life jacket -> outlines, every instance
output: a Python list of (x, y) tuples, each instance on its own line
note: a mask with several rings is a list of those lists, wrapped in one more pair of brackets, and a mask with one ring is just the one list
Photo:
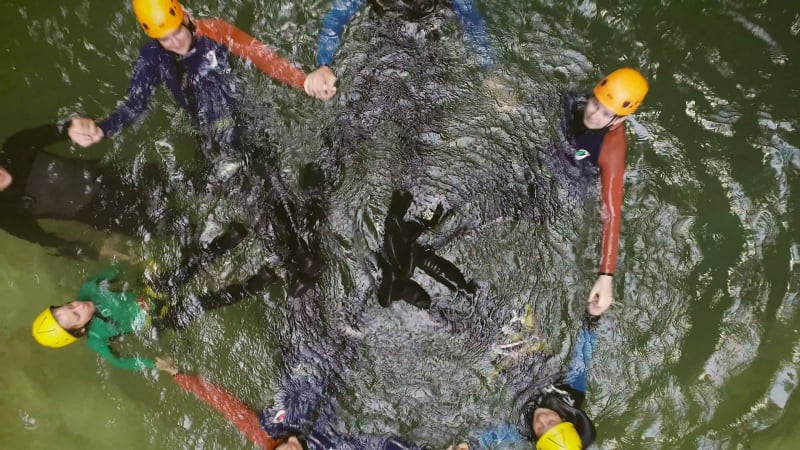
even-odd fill
[(380, 15), (389, 14), (400, 16), (408, 20), (415, 21), (425, 17), (435, 12), (440, 5), (449, 6), (450, 0), (368, 0), (372, 6), (373, 10)]

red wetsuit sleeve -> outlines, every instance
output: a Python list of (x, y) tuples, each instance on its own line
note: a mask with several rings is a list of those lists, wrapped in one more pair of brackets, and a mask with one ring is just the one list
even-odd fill
[(288, 60), (280, 56), (273, 50), (234, 25), (222, 19), (202, 19), (195, 22), (197, 32), (227, 47), (233, 54), (250, 61), (263, 72), (272, 78), (300, 89), (304, 89), (304, 84), (306, 76), (305, 72), (295, 66)]
[(614, 273), (616, 266), (622, 215), (622, 206), (624, 183), (625, 159), (627, 144), (624, 124), (605, 134), (598, 162), (601, 172), (601, 212), (602, 230), (601, 253), (599, 272), (608, 273)]
[(273, 450), (279, 442), (272, 439), (261, 427), (256, 413), (250, 409), (237, 398), (222, 388), (199, 376), (179, 373), (174, 376), (175, 381), (185, 390), (193, 394), (201, 400), (220, 412), (226, 417), (252, 442), (262, 449), (267, 450)]

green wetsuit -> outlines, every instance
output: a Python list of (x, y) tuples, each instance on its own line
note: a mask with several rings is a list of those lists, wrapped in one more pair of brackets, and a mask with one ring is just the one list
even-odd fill
[[(136, 295), (130, 292), (111, 291), (108, 285), (119, 277), (120, 271), (118, 267), (112, 267), (107, 270), (92, 277), (82, 284), (77, 296), (77, 300), (90, 301), (96, 305), (96, 312), (88, 325), (88, 336), (87, 343), (91, 349), (110, 361), (115, 367), (132, 370), (155, 367), (155, 361), (137, 356), (131, 357), (120, 357), (111, 350), (111, 342), (119, 336), (140, 331), (149, 326), (149, 315), (138, 303)], [(147, 304), (150, 309), (154, 305)]]

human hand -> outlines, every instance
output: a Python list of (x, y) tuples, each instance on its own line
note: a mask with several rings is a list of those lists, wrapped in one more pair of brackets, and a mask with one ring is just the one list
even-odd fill
[(155, 358), (156, 364), (157, 369), (168, 373), (173, 376), (179, 373), (178, 369), (175, 367), (175, 363), (172, 359), (168, 358), (163, 358), (157, 357)]
[(131, 256), (122, 253), (115, 250), (109, 240), (106, 240), (103, 244), (98, 253), (100, 256), (119, 261), (129, 261), (132, 259)]
[(600, 275), (594, 285), (589, 295), (588, 302), (588, 309), (590, 314), (597, 316), (603, 314), (610, 306), (613, 302), (613, 277), (609, 275)]
[(304, 85), (305, 92), (309, 95), (322, 100), (330, 100), (337, 92), (336, 84), (337, 78), (330, 67), (323, 65), (318, 68), (309, 74), (306, 78)]
[(99, 128), (94, 120), (90, 118), (80, 117), (73, 117), (68, 130), (68, 135), (73, 142), (83, 147), (88, 147), (100, 141), (104, 136), (104, 132)]
[(464, 443), (461, 443), (457, 445), (453, 445), (447, 448), (446, 450), (469, 450), (469, 448), (468, 444)]
[(513, 86), (505, 79), (498, 75), (492, 75), (484, 79), (483, 83), (485, 88), (487, 89), (494, 99), (499, 109), (507, 112), (519, 108), (520, 103), (515, 94)]

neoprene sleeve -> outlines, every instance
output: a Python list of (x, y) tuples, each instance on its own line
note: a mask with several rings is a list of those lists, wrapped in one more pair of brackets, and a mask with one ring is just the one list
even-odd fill
[(608, 132), (604, 138), (598, 163), (601, 173), (601, 197), (602, 207), (601, 211), (602, 231), (601, 254), (599, 272), (606, 273), (614, 273), (617, 261), (622, 214), (622, 205), (624, 185), (625, 159), (627, 145), (624, 124)]

